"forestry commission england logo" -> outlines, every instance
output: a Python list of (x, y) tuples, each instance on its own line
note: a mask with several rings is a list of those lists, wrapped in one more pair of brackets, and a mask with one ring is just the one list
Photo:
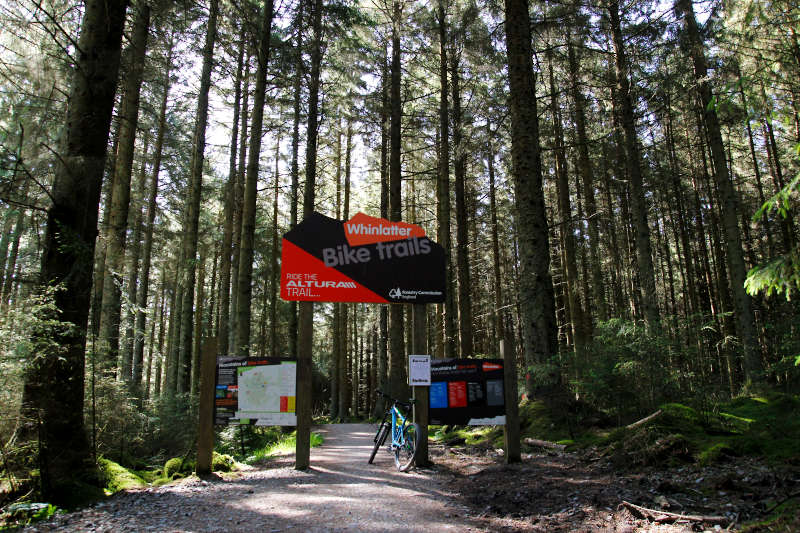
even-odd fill
[(391, 289), (389, 292), (389, 296), (390, 298), (399, 299), (402, 297), (402, 292), (400, 288), (399, 287), (397, 288)]

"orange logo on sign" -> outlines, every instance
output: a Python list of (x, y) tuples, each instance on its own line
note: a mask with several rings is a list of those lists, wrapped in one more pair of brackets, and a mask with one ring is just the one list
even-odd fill
[(391, 222), (385, 219), (372, 217), (360, 212), (344, 223), (345, 235), (350, 246), (358, 246), (375, 243), (408, 239), (415, 237), (421, 238), (425, 236), (425, 231), (420, 226), (403, 222)]

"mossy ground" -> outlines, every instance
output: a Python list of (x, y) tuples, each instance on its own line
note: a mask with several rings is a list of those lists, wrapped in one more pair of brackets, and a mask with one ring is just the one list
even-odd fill
[[(608, 429), (577, 421), (581, 416), (542, 401), (524, 401), (520, 406), (521, 438), (541, 439), (566, 445), (571, 448), (597, 447), (602, 454), (618, 459), (618, 463), (633, 466), (696, 462), (700, 464), (709, 464), (735, 456), (760, 457), (772, 461), (800, 464), (800, 397), (784, 394), (773, 393), (760, 396), (740, 397), (709, 410), (699, 410), (680, 403), (671, 403), (660, 406), (661, 414), (645, 424), (629, 429), (625, 427)], [(451, 446), (461, 445), (502, 447), (503, 436), (502, 427), (433, 426), (430, 433), (433, 439)]]
[(623, 456), (627, 464), (658, 464), (662, 461), (695, 461), (701, 464), (709, 464), (735, 456), (760, 457), (772, 462), (800, 463), (800, 397), (782, 394), (772, 394), (761, 396), (741, 397), (720, 405), (714, 409), (701, 411), (679, 403), (661, 405), (662, 414), (645, 424), (631, 429), (620, 428), (612, 432), (601, 445), (616, 456)]

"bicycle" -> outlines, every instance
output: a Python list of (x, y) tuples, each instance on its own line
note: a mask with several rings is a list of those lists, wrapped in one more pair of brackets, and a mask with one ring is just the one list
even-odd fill
[[(375, 393), (391, 402), (385, 411), (383, 418), (374, 437), (374, 446), (368, 462), (371, 465), (378, 450), (385, 442), (391, 430), (392, 438), (390, 447), (394, 454), (397, 469), (403, 472), (408, 471), (415, 462), (416, 458), (418, 439), (421, 431), (419, 424), (409, 421), (408, 414), (415, 400), (404, 402), (393, 398), (379, 390)], [(391, 415), (391, 421), (387, 418)]]

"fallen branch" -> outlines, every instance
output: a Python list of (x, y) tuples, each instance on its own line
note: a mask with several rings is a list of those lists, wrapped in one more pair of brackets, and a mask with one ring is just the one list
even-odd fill
[(696, 522), (704, 522), (712, 524), (724, 524), (729, 522), (729, 518), (722, 516), (686, 515), (646, 508), (622, 500), (621, 505), (626, 507), (636, 516), (641, 518), (652, 519), (657, 523), (682, 520)]
[(524, 443), (530, 446), (534, 446), (542, 448), (553, 449), (557, 450), (562, 451), (566, 448), (566, 445), (551, 442), (542, 440), (529, 438), (525, 438)]
[(626, 426), (626, 429), (632, 429), (639, 426), (644, 424), (653, 419), (661, 415), (663, 411), (660, 409), (644, 418)]

